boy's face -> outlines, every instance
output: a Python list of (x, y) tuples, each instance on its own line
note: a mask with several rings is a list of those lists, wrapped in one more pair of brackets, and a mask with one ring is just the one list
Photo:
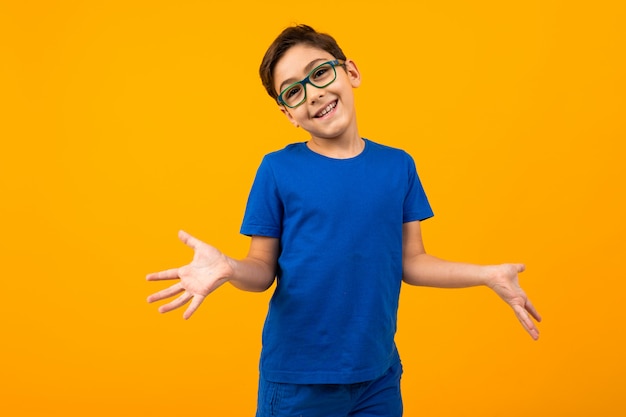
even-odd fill
[[(306, 84), (306, 99), (302, 104), (294, 108), (280, 106), (281, 110), (296, 127), (300, 126), (311, 134), (313, 138), (328, 139), (341, 138), (357, 134), (353, 89), (360, 85), (360, 74), (353, 61), (347, 60), (344, 67), (336, 66), (336, 79), (330, 84), (322, 88), (318, 88), (310, 84)], [(321, 64), (336, 59), (332, 55), (321, 49), (304, 44), (300, 44), (292, 47), (283, 55), (274, 68), (275, 89), (280, 93), (288, 86), (307, 77), (312, 69)]]

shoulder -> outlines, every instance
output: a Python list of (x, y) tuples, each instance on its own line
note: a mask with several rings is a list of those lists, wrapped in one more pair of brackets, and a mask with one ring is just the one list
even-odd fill
[(413, 158), (409, 153), (402, 149), (393, 147), (375, 142), (365, 138), (370, 153), (375, 157), (392, 162), (396, 163), (400, 162), (407, 163), (410, 165), (413, 165)]
[(291, 161), (297, 161), (306, 156), (305, 146), (306, 148), (304, 141), (299, 143), (293, 143), (288, 145), (281, 149), (266, 154), (262, 159), (260, 166), (261, 169), (283, 166)]
[(269, 161), (279, 160), (305, 154), (306, 148), (305, 142), (299, 142), (290, 144), (279, 150), (274, 151), (269, 153), (265, 155), (264, 160), (271, 160)]

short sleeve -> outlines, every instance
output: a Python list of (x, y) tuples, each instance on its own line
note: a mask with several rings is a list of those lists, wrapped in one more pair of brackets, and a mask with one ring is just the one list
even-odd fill
[(254, 236), (252, 235), (280, 238), (282, 229), (283, 206), (279, 195), (274, 173), (270, 162), (266, 156), (259, 167), (249, 195), (243, 220), (240, 232), (245, 235)]
[(408, 162), (407, 164), (408, 186), (404, 203), (403, 218), (403, 223), (420, 220), (419, 221), (427, 219), (434, 215), (431, 207), (417, 172), (415, 164), (413, 159), (410, 155), (406, 154)]

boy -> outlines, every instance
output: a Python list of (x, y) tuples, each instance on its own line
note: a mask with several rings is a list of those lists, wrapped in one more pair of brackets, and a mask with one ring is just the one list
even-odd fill
[(402, 369), (394, 341), (400, 284), (442, 287), (489, 286), (512, 307), (523, 326), (535, 340), (539, 333), (528, 313), (540, 321), (540, 317), (518, 284), (518, 275), (525, 267), (519, 264), (484, 266), (443, 261), (424, 252), (419, 222), (433, 215), (410, 155), (365, 139), (358, 134), (353, 92), (362, 79), (355, 63), (347, 58), (333, 38), (304, 25), (286, 28), (268, 49), (259, 70), (265, 88), (291, 123), (312, 135), (308, 142), (292, 144), (263, 158), (250, 193), (241, 232), (252, 237), (247, 258), (237, 261), (182, 231), (178, 237), (196, 252), (190, 265), (148, 275), (147, 280), (180, 279), (176, 284), (149, 297), (149, 303), (183, 293), (178, 298), (159, 308), (163, 313), (190, 303), (183, 316), (189, 318), (207, 295), (226, 282), (246, 291), (265, 291), (277, 280), (263, 332), (257, 416), (345, 417), (350, 416), (402, 416), (400, 381)]

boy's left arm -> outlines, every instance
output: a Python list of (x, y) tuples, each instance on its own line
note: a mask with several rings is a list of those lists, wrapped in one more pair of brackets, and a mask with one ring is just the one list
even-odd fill
[(505, 302), (511, 306), (520, 322), (533, 339), (538, 340), (539, 332), (530, 316), (534, 317), (538, 321), (542, 321), (540, 316), (520, 286), (518, 280), (518, 274), (525, 270), (524, 264), (479, 265), (446, 261), (427, 254), (424, 248), (419, 220), (403, 224), (403, 281), (411, 285), (445, 288), (460, 288), (484, 285), (495, 291)]

